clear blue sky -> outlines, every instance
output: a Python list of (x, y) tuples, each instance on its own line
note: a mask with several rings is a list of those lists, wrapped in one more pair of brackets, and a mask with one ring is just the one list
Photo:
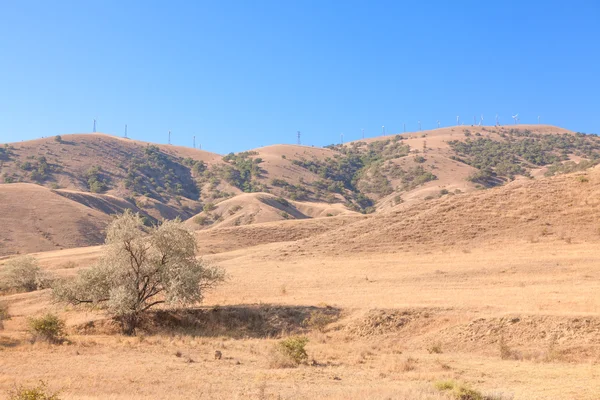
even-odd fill
[(125, 123), (131, 138), (166, 143), (168, 130), (172, 130), (174, 144), (191, 146), (194, 133), (204, 149), (224, 153), (277, 143), (294, 143), (296, 130), (301, 130), (304, 144), (324, 145), (338, 141), (342, 132), (346, 140), (359, 139), (363, 127), (367, 136), (379, 135), (384, 124), (388, 133), (401, 132), (405, 122), (408, 130), (417, 130), (419, 119), (424, 129), (455, 123), (456, 116), (470, 123), (475, 115), (484, 115), (486, 124), (492, 124), (497, 112), (503, 124), (511, 123), (510, 114), (520, 113), (522, 123), (535, 123), (539, 114), (543, 122), (589, 133), (600, 133), (600, 2), (596, 1), (284, 1), (54, 1), (0, 0), (0, 143), (68, 133), (91, 132), (93, 118), (98, 117), (98, 131), (122, 136)]

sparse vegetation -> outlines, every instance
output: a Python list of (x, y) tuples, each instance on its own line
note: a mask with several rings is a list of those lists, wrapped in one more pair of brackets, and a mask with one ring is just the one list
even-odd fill
[(75, 281), (64, 281), (54, 286), (54, 294), (57, 300), (77, 305), (88, 304), (104, 309), (121, 322), (124, 333), (133, 335), (143, 314), (148, 310), (160, 304), (177, 305), (183, 306), (202, 302), (205, 291), (214, 287), (224, 279), (224, 272), (218, 268), (208, 266), (196, 257), (197, 245), (193, 234), (185, 229), (179, 221), (165, 221), (158, 227), (146, 228), (140, 216), (127, 211), (112, 222), (107, 229), (106, 249), (101, 260), (92, 268), (81, 272)]
[[(517, 175), (528, 176), (531, 168), (553, 164), (548, 173), (554, 174), (563, 169), (567, 170), (571, 168), (588, 168), (596, 164), (600, 158), (600, 141), (594, 136), (561, 134), (551, 135), (535, 134), (527, 130), (523, 131), (512, 129), (507, 133), (502, 135), (504, 140), (495, 140), (480, 137), (473, 140), (460, 141), (456, 140), (448, 142), (457, 155), (451, 158), (466, 163), (480, 170), (477, 174), (471, 176), (468, 180), (487, 186), (495, 186), (503, 183), (505, 179), (513, 179)], [(570, 163), (563, 167), (559, 166), (572, 154), (588, 158), (581, 166), (575, 167)]]
[(308, 328), (313, 330), (317, 330), (324, 333), (325, 327), (334, 321), (334, 317), (321, 310), (317, 310), (312, 312), (311, 312), (310, 316), (303, 322)]
[(40, 381), (39, 385), (31, 386), (20, 386), (8, 392), (8, 400), (60, 400), (57, 392), (53, 392), (49, 390), (47, 385), (44, 381)]
[(66, 340), (66, 325), (64, 321), (53, 313), (49, 313), (43, 316), (35, 318), (30, 318), (28, 322), (29, 327), (29, 331), (32, 336), (33, 340), (42, 340), (54, 344), (59, 344)]

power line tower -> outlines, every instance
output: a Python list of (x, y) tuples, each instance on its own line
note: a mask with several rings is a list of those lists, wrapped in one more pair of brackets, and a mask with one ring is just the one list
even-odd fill
[(96, 122), (97, 122), (95, 118), (93, 121), (93, 133), (96, 133)]
[(127, 130), (127, 124), (125, 124), (125, 126), (124, 137), (126, 138), (128, 137)]
[(297, 131), (297, 144), (300, 145), (301, 145), (301, 132), (299, 131)]

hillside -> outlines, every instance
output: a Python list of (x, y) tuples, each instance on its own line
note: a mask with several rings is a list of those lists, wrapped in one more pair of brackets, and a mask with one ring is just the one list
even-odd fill
[[(503, 185), (513, 182), (589, 169), (600, 161), (600, 141), (597, 136), (574, 133), (561, 128), (542, 125), (513, 125), (504, 127), (460, 126), (373, 138), (320, 148), (294, 145), (274, 145), (224, 156), (196, 149), (167, 145), (158, 145), (100, 134), (75, 134), (7, 144), (0, 148), (0, 175), (4, 183), (20, 182), (40, 185), (106, 216), (129, 209), (142, 213), (151, 222), (180, 217), (194, 229), (202, 229), (253, 224), (281, 220), (326, 217), (342, 214), (383, 212), (407, 209), (419, 204), (428, 209), (432, 199)], [(21, 214), (12, 213), (13, 225), (18, 226)], [(13, 244), (6, 244), (11, 252), (24, 251)], [(98, 239), (93, 237), (85, 243), (94, 244)]]
[(375, 214), (364, 220), (293, 245), (293, 247), (302, 251), (323, 254), (337, 254), (364, 252), (396, 252), (414, 249), (421, 251), (443, 248), (462, 248), (466, 250), (493, 242), (497, 245), (514, 242), (531, 243), (552, 241), (597, 243), (600, 239), (600, 167), (595, 167), (587, 171), (531, 180), (518, 180), (497, 188), (456, 195), (449, 193), (439, 198), (416, 204), (386, 213)]
[(0, 225), (2, 229), (0, 236), (0, 256), (18, 253), (26, 253), (99, 244), (104, 241), (103, 229), (110, 220), (110, 216), (104, 212), (87, 207), (77, 202), (64, 197), (49, 189), (37, 185), (21, 183), (0, 185)]

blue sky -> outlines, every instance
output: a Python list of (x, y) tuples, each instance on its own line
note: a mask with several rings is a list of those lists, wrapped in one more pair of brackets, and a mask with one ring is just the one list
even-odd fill
[(520, 113), (522, 123), (535, 123), (539, 114), (543, 122), (589, 133), (600, 133), (600, 67), (600, 3), (596, 1), (262, 1), (50, 1), (0, 1), (0, 142), (11, 142), (58, 134), (92, 132), (92, 119), (98, 117), (98, 131), (122, 136), (126, 123), (130, 138), (165, 143), (170, 129), (173, 144), (192, 146), (193, 134), (206, 150), (224, 153), (278, 143), (295, 143), (297, 130), (301, 130), (303, 144), (324, 145), (339, 141), (341, 132), (347, 141), (360, 138), (363, 127), (367, 136), (378, 136), (384, 124), (388, 133), (417, 130), (419, 119), (424, 129), (455, 123), (457, 114), (470, 123), (475, 115), (492, 125), (496, 113), (506, 125), (513, 113)]

